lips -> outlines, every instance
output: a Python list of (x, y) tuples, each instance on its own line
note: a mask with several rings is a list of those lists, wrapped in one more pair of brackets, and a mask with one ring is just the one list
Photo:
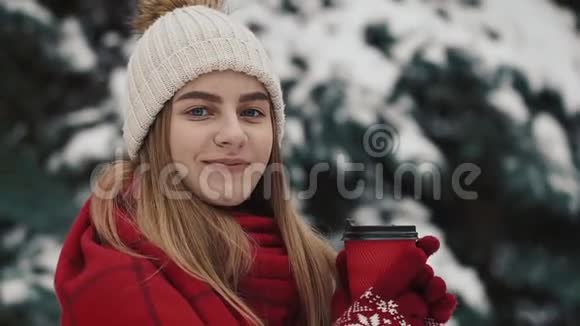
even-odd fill
[(237, 172), (238, 171), (243, 171), (249, 164), (250, 163), (242, 160), (209, 160), (207, 161), (202, 161), (203, 163), (221, 168), (225, 168), (231, 171)]
[(249, 164), (249, 162), (243, 159), (239, 158), (216, 158), (218, 159), (213, 159), (203, 160), (204, 163), (220, 163), (228, 165), (243, 164)]
[(210, 164), (220, 164), (230, 166), (244, 165), (248, 165), (250, 163), (243, 161), (228, 161), (214, 160), (212, 161), (202, 161), (203, 163)]
[(204, 161), (204, 163), (208, 164), (219, 165), (229, 167), (236, 167), (247, 166), (248, 164), (248, 163), (230, 164), (220, 162), (216, 162)]

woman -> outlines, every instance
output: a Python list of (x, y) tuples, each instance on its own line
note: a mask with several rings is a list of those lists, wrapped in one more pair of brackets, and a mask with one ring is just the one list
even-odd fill
[(284, 107), (280, 82), (273, 72), (265, 50), (252, 32), (223, 13), (222, 1), (176, 0), (143, 0), (133, 26), (142, 34), (128, 63), (128, 94), (126, 98), (123, 133), (130, 159), (114, 162), (102, 172), (66, 239), (58, 262), (55, 285), (62, 311), (62, 325), (354, 325), (410, 325), (437, 324), (448, 320), (455, 307), (455, 299), (426, 263), (426, 258), (437, 250), (438, 241), (431, 237), (422, 238), (407, 254), (404, 261), (388, 271), (361, 298), (351, 298), (348, 291), (344, 252), (338, 255), (322, 236), (305, 224), (289, 198), (280, 151), (284, 125)]

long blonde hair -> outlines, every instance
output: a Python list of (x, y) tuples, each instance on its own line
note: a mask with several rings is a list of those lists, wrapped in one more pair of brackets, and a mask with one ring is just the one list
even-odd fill
[[(265, 324), (236, 293), (238, 281), (251, 269), (250, 240), (241, 227), (225, 210), (209, 205), (194, 196), (184, 199), (169, 199), (165, 191), (188, 191), (182, 182), (163, 183), (162, 169), (172, 164), (168, 141), (171, 115), (170, 99), (155, 120), (135, 160), (119, 160), (112, 163), (97, 179), (98, 189), (113, 192), (113, 197), (93, 196), (91, 203), (92, 220), (101, 239), (118, 250), (133, 255), (143, 257), (129, 248), (120, 238), (115, 227), (114, 210), (121, 207), (129, 212), (138, 228), (148, 240), (165, 252), (175, 263), (192, 276), (206, 282), (247, 320), (256, 325)], [(301, 310), (299, 324), (313, 326), (330, 325), (330, 302), (336, 286), (336, 269), (334, 263), (336, 252), (320, 233), (308, 225), (298, 213), (286, 193), (288, 186), (283, 170), (274, 170), (270, 178), (261, 178), (252, 195), (252, 200), (261, 196), (260, 190), (268, 186), (272, 195), (257, 204), (271, 212), (278, 225), (286, 247), (300, 298)], [(274, 145), (269, 163), (282, 164), (281, 153)], [(275, 130), (273, 130), (274, 139), (273, 144), (278, 144)], [(147, 168), (145, 173), (139, 169), (146, 164)], [(271, 185), (264, 185), (269, 179)]]

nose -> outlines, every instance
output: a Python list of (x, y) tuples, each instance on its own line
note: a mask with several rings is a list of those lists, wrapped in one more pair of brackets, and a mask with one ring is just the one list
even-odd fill
[(237, 116), (237, 114), (233, 114), (233, 116), (224, 117), (224, 122), (220, 125), (220, 129), (218, 131), (215, 135), (214, 140), (216, 144), (220, 147), (228, 147), (236, 149), (242, 147), (247, 141), (247, 136), (243, 129), (241, 124)]

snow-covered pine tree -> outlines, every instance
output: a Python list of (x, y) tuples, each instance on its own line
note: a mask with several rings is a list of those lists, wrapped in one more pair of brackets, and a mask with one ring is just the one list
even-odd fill
[[(271, 54), (284, 85), (288, 117), (285, 158), (290, 169), (293, 188), (305, 215), (340, 247), (340, 233), (347, 217), (363, 223), (413, 223), (424, 234), (435, 234), (443, 240), (443, 248), (431, 262), (462, 302), (452, 325), (575, 325), (580, 318), (579, 254), (573, 241), (579, 232), (578, 154), (580, 94), (579, 8), (577, 2), (565, 0), (448, 0), (442, 1), (404, 0), (257, 0), (233, 1), (234, 15), (257, 32)], [(134, 40), (129, 34), (127, 18), (135, 2), (72, 0), (0, 0), (0, 38), (3, 42), (0, 87), (0, 139), (2, 146), (0, 172), (0, 325), (57, 325), (58, 317), (57, 303), (52, 292), (52, 275), (60, 242), (88, 189), (90, 174), (98, 163), (112, 159), (121, 143), (119, 97), (123, 95), (124, 66)], [(479, 167), (481, 175), (464, 189), (477, 192), (477, 199), (465, 200), (453, 188), (453, 172), (465, 162)], [(369, 131), (378, 126), (386, 133), (377, 142), (369, 143)], [(364, 169), (339, 175), (356, 167), (348, 163), (362, 163)], [(344, 193), (360, 188), (363, 192), (349, 199)], [(311, 179), (310, 174), (316, 165), (322, 170)], [(410, 171), (398, 179), (402, 168)]]
[(126, 64), (126, 51), (128, 31), (125, 21), (131, 9), (127, 4), (118, 2), (68, 1), (1, 0), (0, 5), (0, 41), (3, 46), (0, 52), (2, 77), (0, 85), (0, 325), (57, 325), (59, 318), (58, 304), (53, 289), (54, 268), (62, 239), (79, 207), (79, 200), (86, 191), (90, 174), (96, 164), (111, 157), (116, 143), (120, 140), (118, 107), (114, 97), (122, 70), (114, 70)]

